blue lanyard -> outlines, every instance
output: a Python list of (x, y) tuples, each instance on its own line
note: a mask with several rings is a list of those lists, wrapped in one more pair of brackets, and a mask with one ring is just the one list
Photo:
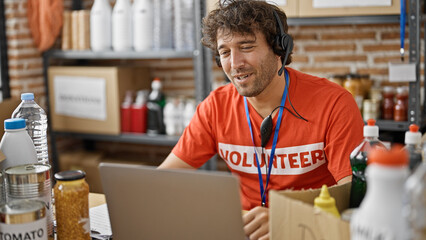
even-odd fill
[(405, 25), (406, 11), (405, 0), (401, 0), (400, 5), (400, 48), (401, 60), (403, 60), (404, 56), (404, 47), (405, 29)]
[(257, 165), (258, 174), (260, 189), (260, 191), (262, 206), (265, 206), (266, 202), (266, 196), (265, 192), (267, 189), (270, 177), (273, 162), (278, 136), (279, 131), (281, 123), (283, 108), (285, 105), (286, 98), (288, 91), (288, 81), (289, 77), (287, 71), (285, 71), (285, 77), (286, 83), (282, 97), (280, 106), (279, 110), (278, 117), (274, 133), (273, 143), (272, 145), (270, 159), (269, 157), (268, 169), (265, 188), (264, 189), (262, 174), (256, 148), (254, 141), (252, 126), (249, 114), (249, 110), (246, 97), (244, 97), (244, 102), (246, 115), (251, 135), (251, 137), (255, 153), (255, 157)]

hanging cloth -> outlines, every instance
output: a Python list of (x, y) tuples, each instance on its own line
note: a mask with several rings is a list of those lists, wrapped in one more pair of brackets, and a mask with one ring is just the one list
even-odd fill
[(63, 0), (28, 0), (27, 5), (27, 16), (31, 33), (32, 33), (33, 39), (37, 47), (40, 51), (44, 51), (50, 48), (53, 44), (61, 31), (63, 20), (62, 16), (63, 12)]

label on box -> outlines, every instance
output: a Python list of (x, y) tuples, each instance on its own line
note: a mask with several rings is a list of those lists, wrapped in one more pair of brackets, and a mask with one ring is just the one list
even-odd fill
[(392, 0), (338, 0), (340, 1), (332, 0), (313, 0), (313, 7), (316, 8), (328, 8), (349, 7), (355, 7), (386, 6), (391, 6), (392, 4)]
[(60, 75), (54, 77), (54, 88), (55, 110), (56, 114), (80, 118), (97, 120), (106, 121), (106, 80), (103, 78), (74, 76), (58, 76)]

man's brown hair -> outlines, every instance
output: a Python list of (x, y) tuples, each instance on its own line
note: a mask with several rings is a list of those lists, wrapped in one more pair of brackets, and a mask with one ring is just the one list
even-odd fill
[[(250, 0), (219, 0), (218, 7), (217, 9), (211, 11), (203, 20), (203, 25), (202, 34), (203, 32), (202, 44), (211, 49), (218, 56), (217, 45), (217, 34), (219, 30), (231, 37), (235, 34), (246, 35), (255, 35), (256, 30), (263, 33), (267, 41), (276, 55), (285, 56), (285, 51), (278, 47), (276, 43), (276, 38), (279, 34), (279, 29), (278, 24), (273, 12), (274, 11), (278, 14), (282, 23), (285, 33), (288, 32), (287, 18), (285, 13), (276, 6), (269, 4), (264, 1)], [(290, 52), (286, 65), (291, 63), (291, 54)]]

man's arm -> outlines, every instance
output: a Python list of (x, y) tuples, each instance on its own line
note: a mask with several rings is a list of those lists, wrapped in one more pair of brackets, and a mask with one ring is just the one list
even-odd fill
[(337, 185), (341, 185), (347, 183), (347, 182), (351, 182), (352, 180), (352, 175), (348, 176), (347, 176), (341, 179), (337, 182)]
[(182, 169), (197, 169), (191, 166), (181, 159), (174, 154), (172, 153), (170, 153), (167, 157), (160, 165), (158, 168), (164, 168), (162, 169), (168, 168), (172, 168), (177, 169), (175, 168)]

